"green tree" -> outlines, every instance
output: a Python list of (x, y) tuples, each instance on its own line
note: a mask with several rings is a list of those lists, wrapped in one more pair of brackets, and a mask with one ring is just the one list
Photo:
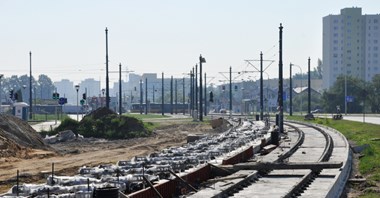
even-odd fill
[(373, 113), (379, 113), (380, 111), (380, 74), (378, 74), (373, 77), (372, 82), (368, 91), (368, 99), (370, 106), (372, 114)]
[(50, 99), (52, 98), (52, 94), (55, 90), (55, 88), (54, 84), (53, 84), (51, 79), (46, 75), (44, 74), (40, 74), (42, 75), (39, 75), (37, 83), (38, 83), (37, 92), (41, 99)]
[[(347, 96), (353, 97), (353, 102), (347, 102), (347, 113), (361, 113), (363, 109), (362, 104), (366, 96), (365, 93), (369, 92), (365, 82), (357, 78), (350, 76), (346, 76), (347, 92)], [(326, 111), (331, 112), (336, 112), (336, 106), (340, 106), (342, 112), (345, 112), (345, 77), (342, 75), (337, 77), (337, 79), (333, 86), (327, 91), (323, 93), (322, 98), (323, 107)]]

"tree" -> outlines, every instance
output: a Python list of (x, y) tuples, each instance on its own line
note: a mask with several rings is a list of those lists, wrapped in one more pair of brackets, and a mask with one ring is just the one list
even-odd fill
[[(340, 106), (342, 112), (345, 112), (345, 77), (342, 75), (337, 77), (337, 79), (333, 86), (327, 91), (323, 93), (322, 97), (323, 103), (323, 107), (326, 111), (331, 112), (336, 112), (336, 106)], [(361, 104), (364, 100), (366, 94), (362, 94), (371, 91), (367, 91), (366, 83), (362, 80), (355, 78), (351, 76), (346, 76), (347, 88), (347, 96), (351, 96), (353, 99), (353, 101), (347, 103), (347, 113), (357, 113), (362, 112), (362, 108)]]
[(380, 74), (378, 74), (374, 76), (372, 80), (372, 84), (370, 86), (368, 93), (368, 99), (370, 106), (372, 114), (373, 113), (379, 113), (380, 111)]
[(41, 99), (50, 99), (52, 98), (52, 94), (55, 90), (56, 89), (51, 80), (47, 75), (43, 74), (40, 74), (38, 78), (38, 86), (36, 92), (37, 90), (37, 95), (40, 96)]

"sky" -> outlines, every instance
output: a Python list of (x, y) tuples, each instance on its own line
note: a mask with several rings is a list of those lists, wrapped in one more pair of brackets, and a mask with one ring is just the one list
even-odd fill
[[(136, 74), (149, 73), (158, 73), (159, 78), (164, 71), (165, 76), (183, 77), (198, 63), (200, 54), (207, 59), (202, 68), (212, 83), (223, 82), (231, 65), (234, 80), (259, 78), (255, 68), (244, 60), (258, 60), (262, 51), (267, 74), (263, 78), (278, 78), (279, 40), (279, 27), (281, 22), (283, 27), (283, 54), (284, 76), (289, 77), (289, 62), (300, 66), (303, 72), (307, 72), (307, 59), (311, 57), (311, 66), (316, 67), (318, 58), (322, 59), (322, 18), (330, 14), (339, 14), (342, 8), (353, 7), (362, 7), (362, 14), (380, 14), (380, 0), (259, 0), (127, 0), (0, 0), (0, 73), (8, 77), (12, 75), (29, 75), (29, 52), (32, 52), (32, 71), (35, 78), (41, 74), (46, 74), (54, 81), (68, 79), (77, 83), (87, 78), (93, 78), (101, 81), (101, 86), (105, 88), (105, 58), (106, 46), (105, 28), (108, 27), (108, 45), (110, 82), (118, 82), (119, 63), (124, 71), (132, 71)], [(259, 61), (253, 61), (252, 64), (259, 68)], [(123, 80), (126, 80), (126, 73), (123, 73)], [(244, 75), (237, 74), (242, 71)]]

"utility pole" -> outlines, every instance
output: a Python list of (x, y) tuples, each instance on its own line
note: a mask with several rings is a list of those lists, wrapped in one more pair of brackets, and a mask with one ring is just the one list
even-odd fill
[(119, 67), (119, 114), (121, 117), (122, 113), (122, 86), (121, 71), (121, 66), (122, 66), (120, 62)]
[(145, 114), (147, 114), (148, 110), (148, 80), (146, 77), (145, 82)]
[(155, 102), (155, 86), (153, 84), (153, 98), (152, 99), (154, 104)]
[[(279, 115), (279, 132), (282, 133), (284, 132), (283, 127), (283, 71), (282, 52), (282, 28), (283, 30), (282, 24), (280, 24), (279, 31), (279, 91), (278, 95)], [(276, 143), (278, 143), (278, 140), (276, 140)]]
[(261, 51), (260, 56), (260, 120), (263, 120), (263, 110), (264, 112), (263, 103), (263, 54)]
[(183, 76), (183, 88), (182, 86), (183, 92), (183, 102), (182, 100), (183, 104), (183, 115), (185, 115), (185, 79)]
[(108, 61), (109, 63), (108, 58), (108, 30), (106, 27), (105, 31), (106, 37), (106, 107), (109, 108), (110, 99), (109, 90), (109, 83), (108, 66)]
[(32, 77), (33, 79), (32, 74), (32, 54), (30, 50), (29, 54), (30, 62), (30, 71), (29, 86), (29, 104), (30, 108), (29, 115), (29, 119), (32, 119), (33, 110), (32, 97)]
[(162, 72), (162, 88), (161, 92), (162, 90), (161, 95), (162, 99), (161, 110), (162, 116), (164, 116), (164, 72)]
[(178, 102), (177, 98), (178, 100), (177, 95), (178, 97), (177, 88), (178, 88), (177, 85), (177, 79), (175, 79), (175, 114), (177, 114), (178, 110), (177, 112), (178, 108), (178, 103), (177, 100)]
[(291, 117), (293, 112), (292, 105), (292, 94), (293, 90), (292, 85), (292, 63), (290, 63), (290, 71), (289, 86), (290, 84), (289, 93), (289, 114)]
[(232, 68), (230, 65), (230, 69), (229, 80), (230, 80), (229, 87), (230, 91), (229, 96), (230, 100), (229, 103), (230, 115), (230, 119), (232, 115)]
[(170, 108), (171, 106), (170, 111), (172, 115), (173, 113), (173, 76), (171, 76), (170, 87)]
[(196, 63), (195, 68), (195, 106), (196, 114), (196, 118), (198, 118), (198, 66)]
[(202, 121), (203, 121), (203, 94), (202, 77), (202, 63), (205, 63), (206, 62), (204, 56), (203, 58), (201, 54), (199, 58), (200, 70), (200, 75), (199, 73), (200, 79), (200, 89), (199, 87), (200, 93), (199, 92), (200, 96), (199, 101), (200, 106), (199, 113), (199, 120)]
[(310, 60), (311, 60), (309, 56), (308, 61), (308, 116), (311, 112), (311, 81), (310, 77), (311, 79), (310, 64)]
[(143, 97), (142, 82), (143, 82), (141, 78), (140, 80), (140, 114), (142, 114), (143, 108)]

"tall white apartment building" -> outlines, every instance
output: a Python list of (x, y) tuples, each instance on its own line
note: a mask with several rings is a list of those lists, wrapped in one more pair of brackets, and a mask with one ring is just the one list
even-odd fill
[(373, 76), (380, 73), (380, 15), (362, 15), (362, 8), (345, 8), (341, 10), (340, 15), (330, 15), (323, 17), (323, 88), (326, 89), (331, 87), (334, 83), (339, 75), (345, 74), (368, 81), (372, 80)]

